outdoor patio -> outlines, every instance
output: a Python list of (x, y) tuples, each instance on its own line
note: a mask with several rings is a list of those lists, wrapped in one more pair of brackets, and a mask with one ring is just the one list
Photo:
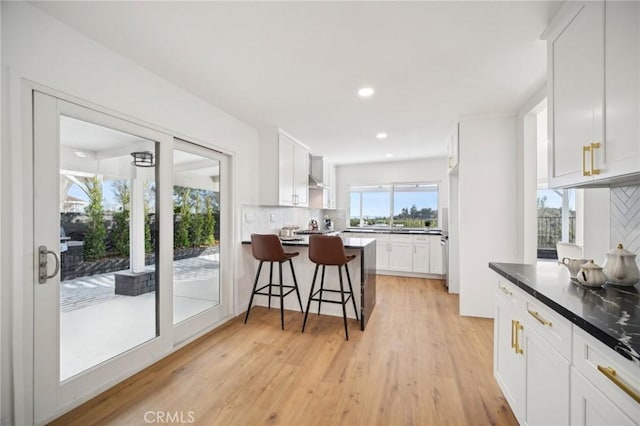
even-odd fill
[[(60, 374), (61, 380), (65, 380), (83, 371), (122, 353), (155, 337), (156, 333), (155, 305), (155, 291), (136, 296), (115, 295), (115, 272), (102, 274), (62, 281), (60, 289), (60, 337), (61, 341)], [(174, 261), (174, 295), (173, 299), (174, 325), (219, 304), (219, 253)], [(151, 272), (154, 268), (154, 264), (145, 268)]]

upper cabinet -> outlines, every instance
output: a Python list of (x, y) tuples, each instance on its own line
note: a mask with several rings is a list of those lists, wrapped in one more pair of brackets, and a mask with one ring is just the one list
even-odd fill
[(294, 206), (308, 207), (308, 201), (309, 150), (286, 133), (279, 129), (265, 129), (260, 131), (259, 161), (260, 173), (259, 183), (260, 187), (260, 204), (271, 205)]
[(336, 209), (336, 194), (337, 190), (336, 175), (336, 166), (328, 162), (324, 161), (323, 164), (323, 173), (324, 183), (326, 187), (323, 191), (323, 208), (328, 209)]
[(639, 136), (640, 68), (639, 6), (637, 2), (567, 2), (544, 35), (548, 42), (549, 150), (549, 186), (554, 187), (583, 186), (599, 186), (630, 179), (640, 179), (640, 140)]
[(457, 168), (459, 160), (459, 141), (458, 137), (459, 133), (459, 125), (457, 122), (449, 135), (449, 139), (447, 143), (447, 151), (448, 171), (451, 172)]

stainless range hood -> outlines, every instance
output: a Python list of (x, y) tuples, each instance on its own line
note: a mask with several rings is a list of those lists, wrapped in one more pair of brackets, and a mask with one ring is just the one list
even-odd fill
[(330, 187), (324, 183), (323, 178), (323, 157), (310, 155), (310, 166), (309, 185), (309, 189), (330, 189)]

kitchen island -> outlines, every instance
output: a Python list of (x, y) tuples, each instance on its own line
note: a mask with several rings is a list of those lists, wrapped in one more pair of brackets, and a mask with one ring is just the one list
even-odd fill
[[(356, 304), (358, 308), (360, 319), (360, 329), (364, 330), (375, 306), (376, 300), (376, 239), (364, 238), (354, 238), (342, 235), (346, 254), (355, 254), (356, 258), (348, 263)], [(308, 299), (314, 270), (316, 265), (308, 259), (309, 236), (298, 236), (294, 239), (286, 239), (281, 242), (287, 252), (300, 252), (299, 256), (293, 258), (293, 262), (297, 280), (304, 308)], [(339, 289), (337, 266), (327, 266), (325, 276), (325, 288)], [(258, 263), (250, 253), (250, 241), (242, 240), (243, 250), (247, 250), (245, 269), (255, 275)], [(342, 316), (342, 306), (327, 303), (322, 305), (321, 313), (336, 316)], [(298, 300), (294, 297), (286, 297), (284, 303), (285, 309), (299, 311)], [(267, 296), (255, 296), (254, 305), (267, 306)], [(290, 267), (283, 267), (284, 283), (291, 283)], [(267, 268), (263, 267), (260, 283), (266, 282), (268, 275)], [(347, 307), (347, 316), (355, 319), (350, 303)], [(309, 310), (317, 312), (317, 304), (313, 302)], [(277, 268), (274, 268), (274, 281), (277, 282)], [(315, 284), (319, 286), (320, 273)]]
[(607, 284), (601, 288), (587, 288), (571, 281), (568, 270), (555, 262), (539, 262), (535, 264), (492, 263), (488, 266), (498, 274), (495, 279), (494, 352), (494, 376), (519, 423), (523, 424), (584, 425), (608, 424), (613, 425), (640, 425), (640, 285), (621, 287)]
[(569, 272), (563, 267), (551, 261), (534, 265), (498, 263), (489, 263), (490, 268), (532, 296), (624, 357), (640, 362), (640, 283), (630, 287), (613, 286), (608, 284), (601, 288), (587, 288), (570, 281)]

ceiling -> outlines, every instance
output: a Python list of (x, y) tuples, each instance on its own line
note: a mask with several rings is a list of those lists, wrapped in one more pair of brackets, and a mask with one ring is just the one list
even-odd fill
[[(465, 2), (54, 2), (32, 2), (51, 16), (254, 127), (280, 127), (312, 149), (312, 153), (340, 164), (446, 156), (446, 137), (456, 120), (466, 117), (516, 112), (546, 81), (546, 44), (538, 38), (562, 3), (537, 1)], [(368, 85), (377, 91), (368, 99), (358, 98), (357, 90)], [(375, 139), (378, 132), (388, 133), (388, 139)]]

